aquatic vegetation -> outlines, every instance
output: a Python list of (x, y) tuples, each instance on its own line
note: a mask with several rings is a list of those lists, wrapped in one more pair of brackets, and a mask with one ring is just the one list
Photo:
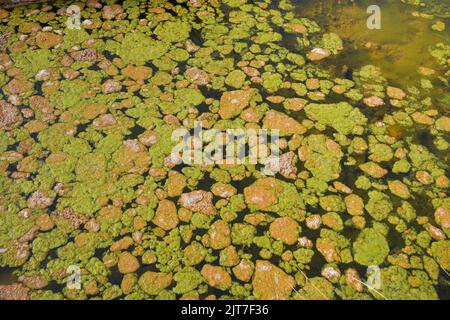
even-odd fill
[[(413, 11), (409, 19), (426, 19), (428, 33), (440, 34), (422, 50), (427, 59), (414, 66), (418, 77), (403, 83), (391, 77), (375, 56), (354, 68), (348, 49), (366, 38), (350, 39), (345, 31), (331, 30), (306, 12), (297, 12), (295, 1), (204, 0), (150, 1), (129, 0), (122, 3), (94, 1), (78, 2), (83, 12), (80, 31), (66, 28), (67, 10), (60, 2), (0, 9), (0, 238), (0, 299), (448, 299), (450, 260), (450, 200), (448, 194), (449, 106), (448, 81), (450, 62), (445, 5), (429, 0), (423, 8), (415, 1), (399, 1), (395, 4)], [(270, 177), (261, 173), (262, 164), (186, 164), (171, 153), (177, 142), (171, 138), (176, 129), (192, 132), (197, 121), (205, 130), (250, 129), (280, 130), (280, 170)], [(371, 279), (370, 268), (379, 266), (380, 287), (363, 286)], [(395, 57), (396, 47), (365, 42), (373, 56), (378, 45)], [(13, 268), (13, 282), (3, 283), (1, 273)], [(69, 286), (78, 269), (80, 277), (79, 288)]]

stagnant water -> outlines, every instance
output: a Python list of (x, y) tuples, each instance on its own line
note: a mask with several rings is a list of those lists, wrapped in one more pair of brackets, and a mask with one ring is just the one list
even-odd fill
[[(193, 58), (195, 51), (190, 52), (189, 58), (172, 58), (186, 54), (175, 49), (185, 48), (183, 31), (174, 37), (162, 31), (155, 38), (167, 43), (170, 53), (158, 58), (146, 58), (151, 45), (144, 46), (144, 63), (139, 58), (127, 56), (127, 48), (119, 49), (112, 42), (124, 43), (124, 35), (131, 32), (118, 24), (113, 28), (97, 26), (89, 29), (88, 36), (108, 41), (108, 46), (102, 47), (102, 63), (98, 58), (56, 66), (75, 89), (86, 84), (78, 81), (80, 78), (90, 84), (75, 95), (82, 96), (81, 101), (72, 102), (68, 87), (60, 88), (57, 78), (36, 81), (33, 74), (28, 76), (35, 88), (21, 93), (23, 101), (16, 104), (21, 111), (29, 107), (31, 94), (49, 98), (57, 111), (53, 114), (58, 119), (35, 123), (36, 132), (21, 131), (32, 120), (42, 120), (39, 111), (18, 125), (3, 125), (10, 138), (4, 151), (0, 148), (3, 163), (0, 172), (7, 177), (0, 181), (0, 226), (28, 212), (20, 211), (32, 206), (27, 200), (36, 189), (52, 190), (54, 184), (61, 181), (68, 191), (55, 197), (51, 206), (33, 207), (33, 220), (48, 213), (54, 221), (52, 228), (37, 231), (40, 240), (31, 242), (45, 258), (29, 259), (24, 267), (11, 268), (8, 260), (0, 260), (0, 285), (17, 283), (19, 274), (36, 275), (37, 270), (49, 283), (41, 289), (33, 288), (33, 298), (48, 298), (43, 290), (50, 290), (57, 297), (63, 290), (65, 280), (58, 277), (57, 262), (64, 266), (76, 258), (71, 256), (73, 248), (65, 243), (81, 243), (81, 247), (91, 245), (95, 248), (88, 263), (80, 262), (90, 278), (84, 284), (93, 291), (74, 294), (64, 291), (66, 298), (85, 298), (103, 294), (104, 298), (154, 298), (157, 295), (145, 285), (145, 275), (153, 272), (179, 276), (157, 292), (159, 298), (247, 297), (254, 294), (257, 298), (449, 298), (448, 256), (448, 112), (450, 106), (448, 61), (443, 63), (430, 54), (436, 44), (449, 45), (449, 7), (432, 1), (424, 9), (401, 1), (376, 1), (381, 10), (381, 30), (371, 30), (365, 24), (369, 15), (366, 10), (372, 1), (293, 0), (293, 8), (284, 9), (278, 1), (224, 1), (219, 7), (205, 5), (199, 9), (184, 3), (171, 11), (172, 6), (151, 10), (151, 6), (140, 3), (140, 14), (127, 5), (123, 6), (130, 15), (116, 20), (153, 19), (152, 23), (176, 19), (177, 12), (196, 12), (196, 17), (189, 20), (194, 27), (187, 38), (200, 47), (213, 49)], [(246, 126), (264, 122), (233, 113), (234, 123), (218, 123), (217, 112), (224, 120), (229, 120), (218, 107), (222, 93), (238, 89), (255, 88), (263, 98), (251, 103), (253, 110), (265, 102), (265, 107), (290, 115), (288, 122), (294, 119), (308, 129), (300, 133), (288, 134), (289, 148), (301, 159), (293, 165), (298, 176), (275, 175), (280, 184), (294, 187), (301, 196), (289, 195), (281, 207), (249, 206), (252, 189), (263, 177), (247, 167), (243, 172), (234, 172), (226, 167), (213, 173), (205, 169), (183, 171), (188, 165), (169, 167), (155, 164), (144, 157), (148, 149), (154, 159), (153, 146), (142, 141), (108, 158), (83, 158), (83, 154), (91, 154), (92, 149), (117, 148), (114, 141), (101, 141), (111, 131), (119, 135), (119, 140), (142, 139), (154, 126), (160, 136), (168, 134), (157, 129), (162, 123), (145, 117), (142, 110), (152, 113), (154, 118), (175, 114), (183, 125), (189, 116), (183, 113), (183, 109), (193, 108), (199, 111), (191, 114), (191, 120), (206, 114), (205, 119), (218, 127), (241, 126), (238, 120), (246, 122)], [(220, 213), (209, 221), (224, 220), (232, 227), (255, 225), (254, 241), (244, 245), (232, 237), (231, 243), (210, 247), (209, 228), (201, 226), (205, 214), (186, 219), (188, 204), (180, 205), (180, 193), (168, 194), (168, 179), (148, 172), (148, 168), (182, 173), (189, 182), (181, 191), (210, 190), (219, 182), (234, 188), (237, 197), (219, 196), (215, 190), (212, 200)], [(37, 50), (33, 40), (38, 30), (24, 31), (37, 25), (28, 24), (32, 18), (16, 9), (5, 25), (0, 26), (0, 34), (9, 31), (8, 22), (15, 25), (12, 30), (27, 37), (23, 41), (12, 36), (3, 51), (10, 54), (19, 71), (8, 68), (8, 81), (1, 81), (1, 100), (16, 95), (6, 83), (30, 66), (18, 58), (23, 52)], [(336, 103), (345, 100), (368, 119), (351, 130), (339, 132), (339, 125), (311, 114), (307, 108), (289, 109), (274, 101), (302, 97), (309, 103)], [(282, 52), (277, 46), (306, 58), (313, 47), (299, 48), (297, 39), (316, 41), (323, 33), (335, 33), (343, 40), (343, 49), (318, 62), (307, 59), (306, 66), (294, 66), (285, 59), (269, 57)], [(355, 101), (319, 86), (321, 92), (326, 92), (324, 99), (292, 91), (291, 83), (305, 82), (309, 91), (318, 94), (317, 78), (325, 88), (335, 78), (355, 81), (366, 96), (381, 94), (387, 106), (370, 107), (361, 99)], [(220, 28), (225, 26), (231, 29), (237, 24), (245, 24), (246, 18), (240, 19), (239, 3), (250, 16), (265, 22), (268, 15), (273, 21), (262, 30), (279, 32), (283, 37), (278, 41), (257, 41), (251, 37), (224, 40), (229, 31)], [(187, 87), (182, 82), (188, 80), (208, 100), (194, 106), (183, 104), (182, 111), (161, 108), (161, 112), (145, 107), (142, 101), (152, 104), (152, 94), (162, 101), (172, 103), (178, 89)], [(95, 216), (108, 239), (93, 239), (106, 245), (90, 244), (88, 237), (95, 233), (87, 227), (72, 230), (54, 216), (67, 207), (74, 207), (75, 213), (66, 213), (69, 221)], [(234, 255), (234, 246), (239, 260), (256, 264), (260, 260), (280, 268), (276, 277), (281, 277), (281, 286), (275, 289), (270, 286), (273, 274), (262, 275), (271, 268), (262, 263), (251, 279), (244, 280), (232, 269), (237, 263), (222, 262)], [(377, 293), (348, 282), (347, 270), (355, 270), (365, 282), (368, 264), (380, 264), (384, 283)], [(288, 20), (280, 26), (275, 20), (292, 14), (296, 19), (307, 18), (318, 23), (320, 31), (300, 35), (284, 30)], [(45, 138), (42, 132), (51, 132), (47, 127), (75, 126), (76, 138), (70, 141), (76, 147), (58, 148), (58, 137)], [(172, 204), (178, 210), (179, 219), (171, 216), (168, 222), (148, 217), (141, 209), (156, 211), (148, 202), (159, 201), (162, 212), (171, 212)], [(64, 18), (55, 18), (58, 7), (49, 8), (38, 19), (41, 27), (48, 24), (64, 30)], [(383, 95), (387, 84), (401, 89), (408, 98), (400, 97), (406, 105), (398, 107)], [(64, 243), (45, 251), (49, 230), (69, 230)], [(359, 71), (365, 64), (378, 67), (383, 80), (374, 84), (371, 79), (360, 80)], [(364, 214), (347, 214), (351, 204), (342, 200), (348, 199), (346, 188), (365, 204)], [(283, 74), (283, 81), (275, 90), (257, 79), (262, 72)], [(231, 71), (251, 65), (260, 72), (254, 77), (246, 74), (242, 85), (240, 75), (230, 81), (225, 80)], [(94, 119), (111, 113), (120, 120), (111, 129), (98, 129)], [(49, 47), (60, 60), (64, 52), (77, 51), (92, 44), (78, 43), (75, 48), (64, 47), (64, 41)], [(198, 79), (183, 74), (190, 67), (204, 68), (210, 78), (208, 83), (196, 82)], [(151, 70), (141, 80), (139, 75), (124, 77), (126, 65), (143, 65)], [(127, 89), (112, 90), (113, 100), (96, 83), (115, 79)], [(113, 187), (106, 182), (97, 184), (84, 176), (86, 171), (98, 180), (109, 179), (118, 186), (119, 197), (112, 191), (101, 196), (96, 194)], [(181, 241), (180, 248), (169, 246), (178, 240), (174, 231), (189, 233), (181, 227), (194, 226), (192, 239)], [(196, 252), (209, 252), (196, 263), (186, 263), (180, 256), (194, 253), (180, 253), (187, 248)], [(69, 154), (64, 162), (77, 161), (77, 166), (44, 167), (43, 162), (57, 161), (61, 154)], [(101, 19), (102, 8), (82, 9), (83, 19)], [(91, 102), (107, 104), (108, 109), (92, 108), (93, 116), (79, 111)], [(97, 202), (87, 209), (81, 203), (89, 198), (81, 188), (93, 185), (89, 190)], [(360, 168), (366, 163), (379, 163), (383, 172), (369, 173)], [(289, 73), (311, 67), (307, 75), (308, 81), (295, 79)], [(27, 149), (26, 138), (43, 145), (43, 154)], [(7, 160), (7, 152), (20, 151), (29, 161)], [(120, 249), (110, 249), (111, 242), (127, 241), (133, 237), (133, 244)], [(0, 239), (0, 249), (18, 239), (12, 233)], [(80, 163), (89, 159), (93, 167), (105, 160), (104, 169), (91, 170)], [(209, 58), (233, 64), (231, 70), (221, 65), (208, 65)], [(226, 17), (222, 21), (207, 20), (205, 11)], [(314, 227), (304, 219), (322, 217), (322, 226)], [(148, 33), (148, 20), (130, 29)], [(338, 170), (338, 178), (324, 177), (321, 171)], [(129, 282), (135, 281), (133, 289), (127, 292), (124, 274), (130, 274)], [(363, 139), (370, 151), (354, 152)], [(133, 148), (146, 151), (129, 161)], [(264, 190), (264, 200), (280, 196)], [(245, 43), (244, 49), (228, 48), (238, 42)], [(115, 264), (124, 255), (130, 265)], [(309, 136), (327, 137), (321, 144)], [(340, 241), (322, 230), (334, 230)], [(107, 222), (120, 212), (120, 222)], [(155, 253), (157, 262), (143, 262)], [(242, 206), (237, 196), (245, 195), (246, 203)], [(313, 245), (300, 245), (305, 236)], [(307, 203), (297, 212), (299, 199)], [(25, 13), (43, 5), (25, 7)], [(401, 278), (401, 289), (392, 283)], [(182, 284), (192, 290), (174, 289)], [(346, 121), (336, 112), (337, 121)], [(221, 287), (211, 277), (224, 282)], [(328, 205), (317, 202), (332, 199)], [(202, 284), (193, 285), (203, 276)], [(13, 173), (26, 173), (23, 178)], [(208, 269), (209, 264), (221, 269)], [(282, 128), (293, 123), (278, 124)], [(292, 216), (291, 221), (279, 217)], [(158, 82), (158, 89), (149, 85)], [(70, 74), (74, 70), (80, 70), (79, 74)], [(35, 165), (36, 157), (43, 161)], [(415, 217), (409, 217), (411, 207)], [(196, 246), (189, 247), (194, 238)], [(147, 196), (148, 191), (157, 197)], [(339, 280), (334, 278), (337, 269)], [(175, 1), (160, 3), (175, 4)], [(395, 169), (402, 166), (410, 169)], [(136, 236), (145, 240), (136, 240)]]
[[(345, 42), (345, 48), (342, 53), (322, 63), (334, 74), (340, 76), (346, 76), (365, 65), (369, 64), (379, 67), (389, 82), (402, 88), (415, 87), (420, 87), (420, 81), (425, 78), (420, 68), (427, 68), (438, 71), (431, 75), (432, 81), (439, 78), (448, 79), (448, 70), (430, 57), (430, 48), (437, 43), (449, 44), (450, 40), (450, 34), (448, 28), (441, 32), (433, 31), (433, 26), (436, 22), (436, 17), (446, 25), (450, 23), (450, 3), (440, 3), (441, 7), (433, 10), (433, 6), (418, 7), (408, 5), (400, 1), (377, 1), (376, 3), (381, 9), (381, 29), (369, 29), (366, 24), (371, 14), (366, 9), (375, 3), (369, 0), (330, 1), (296, 0), (296, 11), (297, 17), (309, 17), (318, 22), (324, 31), (337, 33)], [(435, 81), (433, 88), (429, 89), (429, 96), (437, 99), (435, 107), (446, 114), (450, 112), (448, 81)], [(448, 161), (448, 153), (444, 153), (445, 160)]]

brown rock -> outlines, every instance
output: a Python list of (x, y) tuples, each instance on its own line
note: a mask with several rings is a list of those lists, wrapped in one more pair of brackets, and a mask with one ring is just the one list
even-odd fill
[(351, 215), (355, 216), (364, 214), (364, 204), (363, 200), (360, 196), (353, 194), (349, 194), (351, 195), (346, 196), (344, 200), (347, 208), (347, 212)]
[(336, 262), (340, 261), (340, 258), (337, 250), (338, 248), (338, 244), (334, 241), (332, 240), (319, 238), (316, 242), (316, 246), (319, 252), (323, 255), (327, 262), (331, 263), (336, 261)]
[(41, 214), (36, 220), (36, 225), (39, 226), (40, 230), (44, 231), (48, 231), (52, 229), (54, 227), (54, 223), (53, 222), (48, 214)]
[(296, 166), (296, 163), (297, 159), (296, 154), (292, 151), (280, 155), (279, 160), (279, 173), (283, 176), (288, 179), (296, 179), (296, 175), (298, 170)]
[(385, 175), (387, 174), (387, 170), (381, 167), (377, 164), (373, 162), (369, 162), (359, 165), (359, 167), (362, 171), (371, 176), (375, 178), (381, 178)]
[(213, 185), (211, 190), (214, 195), (224, 198), (228, 198), (236, 194), (237, 193), (237, 189), (231, 185), (229, 184), (219, 183), (217, 183)]
[(303, 109), (305, 106), (307, 102), (306, 100), (299, 98), (289, 98), (291, 99), (286, 99), (283, 104), (283, 107), (288, 110), (294, 111), (298, 111)]
[(192, 68), (187, 69), (185, 73), (186, 77), (192, 82), (198, 85), (205, 85), (209, 83), (210, 79), (207, 72), (196, 67), (192, 67)]
[(8, 285), (0, 285), (0, 300), (29, 300), (29, 288), (28, 288), (21, 284), (15, 283), (16, 284)]
[(105, 94), (121, 91), (122, 87), (121, 83), (117, 81), (111, 80), (107, 80), (106, 82), (102, 84), (102, 92)]
[(410, 197), (410, 193), (408, 187), (403, 183), (400, 181), (397, 180), (393, 181), (389, 181), (388, 184), (389, 190), (395, 195), (403, 199), (407, 199)]
[(5, 88), (7, 92), (13, 95), (21, 95), (29, 92), (33, 90), (33, 87), (31, 83), (25, 79), (12, 79), (6, 86)]
[(450, 183), (449, 179), (445, 176), (444, 175), (436, 178), (436, 185), (440, 188), (448, 188)]
[(36, 36), (36, 44), (41, 48), (49, 49), (50, 48), (54, 47), (59, 44), (62, 40), (62, 36), (52, 32), (38, 32)]
[(132, 238), (128, 236), (125, 237), (120, 239), (114, 242), (111, 246), (111, 251), (118, 251), (127, 250), (134, 242)]
[(245, 199), (246, 203), (254, 207), (258, 210), (265, 210), (277, 203), (278, 199), (274, 191), (270, 189), (263, 186), (253, 185), (245, 188), (244, 191)]
[(98, 117), (98, 118), (94, 120), (93, 124), (95, 125), (93, 126), (104, 127), (110, 127), (115, 125), (116, 123), (117, 125), (117, 121), (115, 118), (112, 114), (105, 114)]
[(290, 30), (291, 30), (295, 33), (300, 33), (302, 34), (307, 32), (307, 29), (303, 24), (299, 23), (292, 23), (288, 26)]
[(387, 94), (390, 98), (399, 100), (403, 100), (406, 96), (405, 92), (401, 89), (389, 86), (387, 88)]
[(53, 112), (53, 108), (51, 107), (50, 103), (47, 98), (40, 96), (31, 96), (29, 99), (30, 104), (32, 108), (36, 111), (38, 110), (44, 113), (51, 113)]
[(236, 266), (239, 262), (239, 256), (235, 246), (231, 245), (225, 248), (220, 252), (220, 256), (219, 261), (221, 266), (227, 267), (231, 267)]
[(132, 273), (139, 269), (139, 263), (136, 257), (135, 257), (131, 254), (128, 252), (122, 252), (119, 257), (118, 266), (119, 272), (123, 274)]
[(220, 102), (219, 114), (224, 120), (230, 119), (240, 114), (241, 112), (248, 104), (253, 92), (253, 89), (248, 89), (246, 90), (240, 90), (225, 92), (222, 96)]
[(346, 284), (354, 288), (356, 291), (361, 292), (364, 290), (363, 284), (362, 284), (358, 273), (355, 269), (351, 268), (350, 268), (346, 270), (345, 274), (346, 280)]
[(53, 202), (53, 198), (49, 197), (47, 193), (44, 191), (40, 190), (36, 191), (28, 198), (27, 203), (28, 207), (32, 209), (43, 209), (47, 208), (51, 206)]
[(47, 286), (48, 285), (48, 281), (44, 278), (38, 275), (29, 276), (24, 275), (20, 276), (18, 280), (27, 287), (31, 289), (41, 289)]
[(122, 73), (127, 76), (134, 80), (139, 81), (143, 81), (147, 79), (151, 76), (152, 72), (152, 71), (149, 67), (143, 66), (137, 66), (129, 65), (124, 69), (123, 69)]
[(341, 272), (340, 271), (337, 267), (327, 266), (322, 269), (321, 274), (322, 276), (331, 282), (337, 282), (341, 276)]
[(254, 264), (250, 261), (246, 259), (242, 259), (238, 265), (234, 267), (233, 268), (232, 270), (237, 279), (241, 281), (246, 282), (250, 281), (254, 271)]
[(334, 181), (336, 182), (333, 182), (333, 185), (336, 190), (341, 192), (343, 193), (350, 194), (354, 191), (346, 185), (338, 181)]
[(254, 294), (257, 299), (264, 300), (284, 300), (288, 299), (295, 285), (295, 281), (294, 278), (288, 275), (281, 269), (267, 261), (259, 260), (256, 263), (255, 273), (252, 285), (253, 283)]
[(307, 54), (308, 59), (309, 59), (312, 61), (319, 61), (324, 59), (330, 56), (331, 54), (331, 52), (329, 50), (320, 48), (315, 48)]
[(180, 200), (180, 204), (184, 207), (195, 212), (199, 212), (203, 214), (210, 215), (216, 215), (216, 210), (212, 202), (213, 194), (209, 192), (201, 190), (197, 190), (189, 193), (185, 193), (181, 195)]
[(425, 114), (420, 112), (414, 112), (411, 116), (413, 120), (417, 123), (425, 125), (432, 125), (434, 122), (433, 118), (432, 118)]
[(429, 184), (433, 183), (433, 178), (431, 174), (426, 171), (417, 171), (416, 174), (416, 179), (421, 183), (425, 185), (429, 185)]
[(205, 264), (207, 265), (204, 265), (201, 271), (202, 276), (204, 277), (210, 286), (217, 288), (221, 290), (225, 290), (229, 288), (231, 285), (232, 281), (230, 276), (222, 267), (209, 265), (210, 264)]
[(299, 237), (299, 226), (297, 222), (293, 219), (289, 217), (282, 217), (276, 219), (271, 223), (269, 231), (271, 237), (277, 240), (281, 240), (283, 242), (288, 245), (292, 245), (296, 243)]
[(132, 274), (126, 274), (123, 278), (121, 284), (121, 289), (124, 294), (130, 294), (133, 290), (133, 289), (137, 282), (137, 278), (136, 275)]
[(306, 132), (306, 129), (302, 125), (292, 118), (282, 113), (275, 111), (271, 110), (266, 112), (265, 117), (263, 121), (263, 127), (270, 129), (275, 129), (279, 130), (281, 134), (286, 134), (290, 135), (295, 134), (302, 134)]
[(177, 214), (176, 204), (172, 201), (164, 199), (160, 201), (157, 209), (156, 214), (152, 221), (154, 224), (167, 231), (173, 229), (178, 225), (179, 221)]
[(97, 55), (97, 50), (94, 48), (88, 48), (83, 50), (72, 52), (71, 54), (72, 58), (78, 61), (88, 61), (92, 62), (96, 60), (98, 56)]
[(256, 68), (245, 66), (246, 67), (242, 67), (243, 72), (250, 77), (257, 77), (261, 74), (260, 73)]
[(445, 229), (450, 229), (450, 209), (447, 207), (440, 207), (438, 208), (437, 208), (434, 214), (435, 219), (438, 224)]
[(364, 104), (365, 104), (370, 107), (380, 107), (385, 105), (385, 104), (382, 98), (376, 96), (372, 96), (363, 99)]
[(183, 175), (175, 171), (171, 171), (168, 178), (167, 183), (167, 189), (168, 195), (169, 197), (173, 197), (180, 196), (186, 186), (186, 177)]
[(74, 227), (78, 229), (78, 228), (86, 223), (87, 223), (88, 219), (85, 217), (76, 213), (72, 208), (67, 208), (63, 210), (59, 210), (51, 214), (53, 220), (58, 220), (56, 219), (60, 218), (64, 219), (70, 222)]
[(322, 223), (322, 219), (320, 215), (316, 214), (314, 214), (307, 217), (305, 222), (307, 227), (312, 230), (318, 230), (320, 227)]
[(265, 178), (257, 180), (254, 184), (244, 188), (244, 192), (245, 202), (250, 206), (258, 210), (267, 211), (270, 207), (278, 202), (277, 192), (281, 191), (278, 185), (276, 180), (271, 178)]
[(431, 238), (437, 241), (441, 241), (446, 239), (446, 235), (445, 234), (442, 230), (430, 224), (426, 224), (425, 227), (425, 228), (428, 232), (430, 234)]
[(231, 243), (231, 231), (229, 226), (225, 221), (221, 220), (216, 220), (211, 226), (208, 232), (210, 240), (210, 247), (216, 250), (218, 249), (222, 249), (230, 245)]
[(22, 123), (22, 117), (20, 113), (18, 108), (10, 104), (5, 101), (0, 101), (0, 129), (5, 130), (11, 130), (18, 126)]
[(157, 294), (164, 289), (169, 286), (172, 282), (172, 278), (173, 278), (171, 274), (164, 273), (160, 273), (149, 271), (147, 271), (140, 277), (138, 282), (143, 291), (149, 294), (153, 294), (153, 295)]
[(113, 19), (114, 18), (118, 15), (122, 13), (123, 13), (123, 8), (118, 4), (113, 4), (115, 5), (104, 6), (103, 9), (103, 18), (109, 20)]

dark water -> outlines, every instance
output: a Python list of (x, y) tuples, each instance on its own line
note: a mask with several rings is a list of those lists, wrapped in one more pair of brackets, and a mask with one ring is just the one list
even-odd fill
[[(409, 6), (397, 1), (372, 1), (368, 0), (352, 1), (333, 1), (299, 0), (296, 7), (296, 12), (299, 16), (311, 18), (327, 31), (337, 33), (345, 42), (344, 51), (334, 59), (337, 64), (342, 63), (354, 69), (367, 64), (372, 64), (381, 68), (385, 77), (396, 85), (404, 87), (411, 85), (416, 85), (421, 76), (417, 71), (419, 67), (439, 68), (435, 60), (431, 58), (428, 50), (430, 46), (440, 42), (449, 43), (450, 34), (447, 30), (440, 32), (431, 29), (436, 20), (422, 12), (423, 10), (413, 6)], [(366, 11), (371, 4), (377, 4), (381, 10), (381, 29), (369, 30), (366, 25), (369, 15)], [(444, 18), (440, 21), (445, 21), (448, 27), (449, 18)]]

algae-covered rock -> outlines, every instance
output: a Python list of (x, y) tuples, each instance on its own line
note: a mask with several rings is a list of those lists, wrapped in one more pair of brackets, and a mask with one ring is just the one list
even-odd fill
[(320, 277), (316, 277), (307, 279), (305, 286), (297, 293), (298, 299), (305, 300), (332, 300), (334, 296), (334, 291), (333, 286), (327, 279)]
[(389, 197), (385, 194), (381, 192), (377, 191), (369, 191), (369, 200), (366, 205), (366, 209), (368, 212), (375, 220), (379, 221), (383, 220), (388, 217), (388, 216), (393, 210), (393, 205), (392, 205)]
[(221, 290), (225, 290), (229, 288), (231, 285), (232, 280), (230, 276), (222, 267), (214, 266), (207, 264), (205, 265), (204, 265), (201, 271), (202, 276), (204, 277), (210, 286), (217, 288)]
[(255, 297), (258, 299), (267, 300), (284, 300), (288, 299), (291, 293), (294, 288), (295, 282), (294, 278), (288, 275), (281, 269), (266, 261), (258, 260), (256, 263), (254, 277), (252, 283)]
[(172, 282), (172, 275), (165, 273), (160, 273), (149, 271), (140, 276), (138, 283), (142, 290), (148, 294), (155, 295), (159, 293), (164, 289), (169, 286)]
[(119, 257), (118, 266), (119, 272), (123, 273), (121, 274), (131, 273), (135, 272), (139, 267), (139, 263), (137, 259), (131, 254), (127, 252), (123, 252)]
[(143, 65), (147, 61), (156, 59), (160, 57), (167, 52), (169, 45), (161, 41), (154, 40), (149, 36), (143, 33), (137, 32), (135, 33), (129, 33), (125, 36), (120, 45), (117, 49), (117, 54), (122, 58), (125, 63), (132, 63), (138, 65)]
[(341, 170), (340, 162), (343, 156), (343, 153), (339, 144), (328, 138), (324, 135), (310, 135), (304, 140), (304, 144), (298, 151), (299, 159), (304, 162), (304, 166), (316, 177), (321, 180), (326, 181), (335, 180), (339, 177)]
[(248, 106), (253, 90), (248, 89), (246, 90), (241, 90), (225, 92), (222, 96), (220, 101), (220, 105), (219, 114), (224, 120), (230, 119), (240, 114), (243, 109)]
[(279, 130), (280, 134), (283, 135), (302, 134), (306, 132), (306, 128), (294, 119), (286, 115), (276, 111), (270, 111), (266, 112), (263, 122), (263, 127), (269, 129), (274, 129)]
[(361, 231), (353, 245), (354, 257), (356, 262), (366, 266), (379, 265), (383, 263), (389, 253), (389, 246), (387, 241), (385, 237), (374, 229), (368, 228)]
[(164, 42), (181, 42), (186, 40), (189, 36), (191, 29), (191, 25), (185, 21), (177, 21), (167, 21), (157, 26), (154, 32), (158, 37), (158, 38)]
[(165, 230), (170, 230), (174, 228), (178, 225), (179, 221), (175, 204), (169, 200), (161, 200), (156, 211), (156, 214), (152, 221), (156, 225), (160, 227)]
[(449, 253), (450, 251), (450, 241), (446, 240), (444, 241), (433, 242), (431, 246), (431, 252), (433, 256), (439, 264), (440, 266), (446, 270), (450, 270), (450, 257)]
[(274, 220), (271, 224), (269, 229), (271, 237), (276, 238), (274, 239), (280, 240), (289, 245), (293, 245), (298, 241), (299, 233), (299, 226), (297, 222), (293, 219), (289, 217), (281, 217), (283, 218), (278, 218)]
[(214, 206), (213, 207), (212, 198), (213, 197), (212, 193), (201, 190), (197, 190), (199, 191), (194, 191), (189, 193), (185, 193), (181, 195), (180, 200), (180, 204), (184, 207), (190, 210), (208, 215), (213, 215), (217, 212)]
[(304, 109), (308, 117), (312, 120), (316, 121), (321, 124), (332, 127), (334, 129), (339, 133), (348, 135), (353, 132), (357, 126), (364, 126), (367, 122), (367, 118), (356, 108), (345, 102), (334, 104), (308, 104)]
[[(379, 290), (386, 299), (403, 300), (433, 300), (437, 299), (437, 293), (425, 273), (418, 271), (416, 277), (409, 275), (407, 271), (397, 266), (393, 266), (381, 270), (381, 287)], [(373, 296), (378, 299), (382, 299), (384, 298), (377, 293), (373, 292)]]

